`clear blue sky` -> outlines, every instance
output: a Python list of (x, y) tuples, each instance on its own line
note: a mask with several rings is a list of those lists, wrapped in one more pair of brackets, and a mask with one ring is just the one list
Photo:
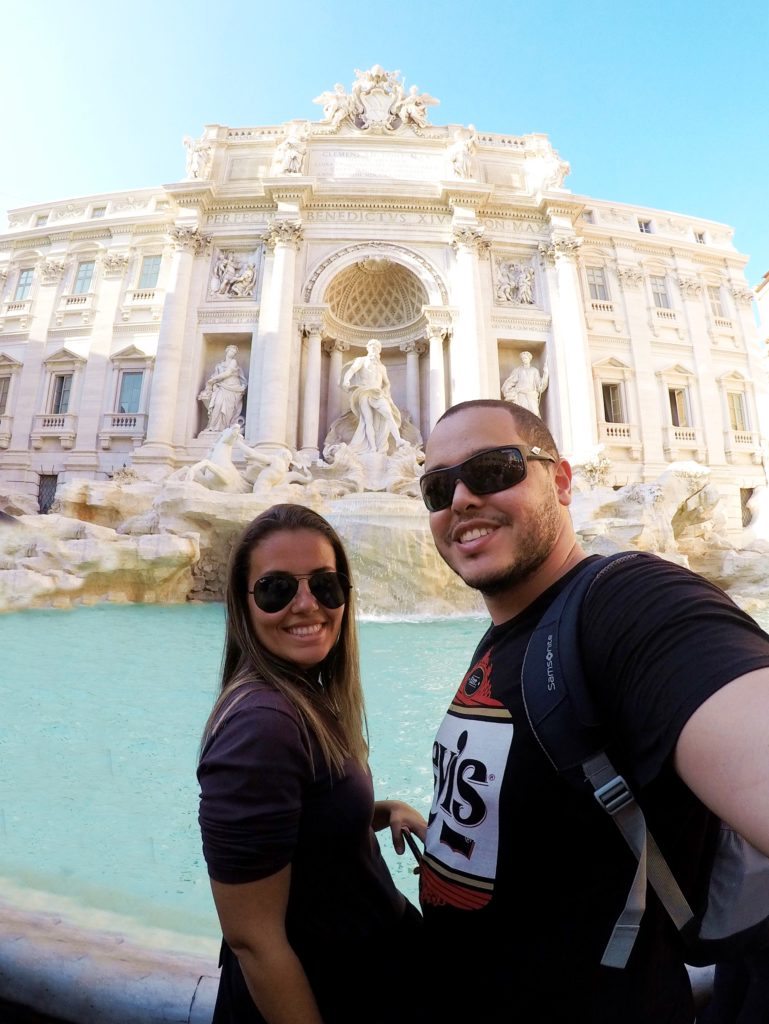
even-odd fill
[(0, 140), (0, 213), (15, 206), (177, 181), (184, 175), (183, 135), (198, 136), (207, 122), (238, 126), (277, 124), (293, 118), (320, 119), (321, 110), (311, 99), (340, 81), (349, 90), (355, 71), (379, 63), (440, 100), (430, 113), (433, 124), (472, 123), (480, 130), (510, 134), (545, 133), (572, 170), (565, 184), (576, 193), (705, 217), (734, 226), (736, 248), (750, 256), (747, 279), (755, 285), (769, 269), (769, 131), (767, 125), (769, 5), (766, 0), (652, 0), (642, 3), (625, 0), (452, 2), (409, 0), (399, 3), (211, 0), (135, 0), (121, 5), (111, 0), (26, 0), (6, 5), (0, 67), (3, 110)]

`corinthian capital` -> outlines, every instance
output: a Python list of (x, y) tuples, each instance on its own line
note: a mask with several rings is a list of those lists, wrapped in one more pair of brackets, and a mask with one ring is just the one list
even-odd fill
[(755, 296), (752, 290), (748, 288), (738, 286), (734, 286), (729, 290), (737, 303), (744, 305), (749, 305), (754, 301)]
[(298, 249), (303, 237), (301, 220), (297, 219), (276, 219), (269, 225), (267, 237), (267, 244), (273, 248), (279, 244), (290, 246)]
[(695, 278), (687, 278), (682, 276), (678, 278), (678, 285), (684, 295), (692, 297), (698, 297), (702, 291), (702, 284)]
[(203, 234), (196, 228), (188, 226), (180, 226), (174, 225), (169, 231), (174, 247), (181, 250), (190, 251), (197, 255), (205, 251), (210, 243), (211, 236)]
[(453, 230), (452, 247), (458, 252), (462, 250), (474, 252), (479, 255), (484, 246), (483, 239), (485, 228), (480, 225), (465, 225), (463, 226), (455, 226)]
[(43, 284), (52, 284), (58, 282), (63, 275), (66, 265), (65, 261), (49, 259), (44, 261), (40, 268), (41, 279)]
[(322, 350), (328, 354), (335, 352), (345, 353), (350, 349), (350, 343), (337, 338), (329, 338), (322, 341)]
[(579, 249), (582, 243), (582, 239), (578, 238), (557, 238), (552, 240), (549, 244), (540, 244), (538, 248), (541, 264), (544, 265), (554, 266), (557, 260), (564, 259), (573, 259), (578, 255)]
[(407, 353), (416, 353), (419, 357), (427, 351), (427, 346), (425, 342), (420, 340), (413, 340), (408, 342), (402, 343), (399, 347), (402, 352)]

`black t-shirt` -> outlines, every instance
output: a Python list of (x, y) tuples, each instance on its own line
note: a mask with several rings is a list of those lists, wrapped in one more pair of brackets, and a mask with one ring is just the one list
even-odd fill
[[(521, 696), (520, 676), (525, 648), (534, 627), (557, 593), (582, 566), (578, 566), (518, 616), (486, 632), (438, 732), (433, 751), (435, 790), (419, 891), (433, 966), (430, 983), (438, 1022), (473, 1021), (482, 1024), (520, 1020), (526, 1024), (690, 1024), (694, 1017), (689, 981), (676, 931), (650, 890), (639, 937), (625, 970), (600, 967), (600, 959), (630, 886), (637, 863), (618, 829), (596, 802), (587, 783), (583, 797), (554, 770), (530, 729)], [(687, 895), (697, 897), (714, 819), (672, 770), (672, 755), (682, 727), (695, 709), (724, 684), (747, 672), (769, 665), (769, 637), (722, 592), (702, 578), (656, 556), (642, 554), (596, 580), (584, 602), (581, 619), (582, 653), (589, 684), (613, 739), (608, 752), (635, 791), (651, 829)]]

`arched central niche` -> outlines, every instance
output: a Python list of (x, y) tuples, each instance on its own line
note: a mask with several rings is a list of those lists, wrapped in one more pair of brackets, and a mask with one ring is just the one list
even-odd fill
[(383, 341), (396, 337), (401, 341), (423, 336), (425, 331), (423, 308), (430, 300), (421, 280), (407, 267), (385, 256), (367, 256), (347, 267), (333, 278), (324, 294), (324, 302), (327, 307), (328, 326), (336, 336), (353, 342), (366, 337), (379, 337)]

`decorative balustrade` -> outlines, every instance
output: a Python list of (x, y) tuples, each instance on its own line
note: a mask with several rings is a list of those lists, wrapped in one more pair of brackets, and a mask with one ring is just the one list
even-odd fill
[(677, 322), (677, 315), (675, 311), (670, 309), (656, 308), (655, 311), (656, 318), (660, 320), (673, 323)]
[(68, 449), (72, 448), (76, 436), (78, 416), (72, 413), (44, 413), (34, 415), (30, 438), (33, 448), (39, 449), (42, 445), (44, 439), (49, 438), (58, 439), (62, 447)]
[(614, 314), (614, 303), (610, 301), (596, 300), (591, 301), (591, 308), (594, 312), (612, 315)]
[(147, 413), (106, 413), (102, 419), (102, 424), (99, 434), (99, 444), (103, 450), (110, 450), (113, 440), (121, 438), (129, 438), (135, 447), (142, 443), (146, 435)]

